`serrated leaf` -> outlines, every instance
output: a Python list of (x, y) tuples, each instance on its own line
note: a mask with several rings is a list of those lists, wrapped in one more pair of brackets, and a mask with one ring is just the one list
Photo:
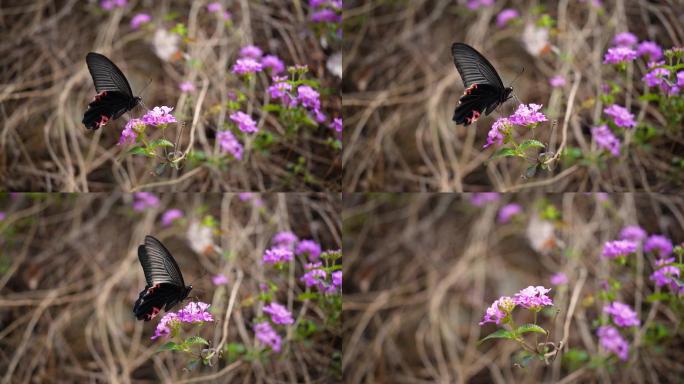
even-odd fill
[(539, 326), (534, 324), (526, 324), (519, 326), (515, 331), (516, 334), (519, 335), (530, 332), (533, 332), (545, 334), (548, 332), (546, 330)]
[(159, 352), (167, 350), (176, 350), (178, 345), (174, 342), (171, 341), (166, 343), (157, 350)]
[(519, 147), (519, 151), (525, 151), (530, 148), (545, 148), (545, 145), (541, 142), (537, 140), (531, 139), (529, 140), (524, 141), (526, 142), (521, 143)]
[(190, 345), (198, 344), (209, 345), (209, 342), (201, 337), (197, 336), (192, 336), (185, 340), (185, 344)]
[(513, 333), (507, 330), (503, 329), (500, 329), (480, 340), (478, 344), (484, 343), (482, 342), (492, 339), (499, 338), (510, 339), (514, 339), (514, 337)]
[(501, 157), (512, 157), (517, 156), (517, 152), (514, 149), (510, 148), (502, 148), (493, 155), (492, 155), (491, 159), (495, 159)]

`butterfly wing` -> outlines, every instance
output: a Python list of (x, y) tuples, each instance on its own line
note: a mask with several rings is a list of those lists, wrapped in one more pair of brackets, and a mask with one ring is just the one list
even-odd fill
[(500, 93), (496, 87), (486, 84), (473, 84), (465, 91), (459, 102), (459, 104), (454, 113), (453, 120), (457, 124), (469, 125), (477, 120), (484, 111), (487, 115), (500, 104)]
[(133, 98), (133, 94), (130, 86), (126, 78), (118, 67), (113, 62), (103, 55), (93, 52), (87, 54), (86, 59), (87, 65), (94, 82), (96, 90), (99, 93), (103, 91), (115, 91), (120, 92), (126, 95), (130, 98)]
[(169, 283), (181, 287), (186, 287), (178, 265), (173, 257), (160, 241), (151, 236), (146, 236), (144, 244), (139, 247), (138, 252), (139, 259), (144, 271), (147, 285), (153, 285), (159, 283)]
[(490, 62), (482, 55), (469, 45), (462, 43), (454, 43), (452, 46), (452, 54), (455, 65), (462, 78), (465, 88), (469, 87), (473, 84), (489, 84), (499, 88), (503, 92), (504, 86), (502, 81), (498, 74)]
[(185, 287), (181, 288), (173, 284), (165, 283), (159, 283), (150, 286), (148, 285), (140, 294), (134, 306), (133, 311), (138, 320), (142, 320), (149, 321), (156, 317), (163, 307), (167, 311), (188, 296)]
[(103, 91), (97, 95), (93, 101), (89, 104), (88, 109), (85, 113), (82, 122), (87, 129), (97, 129), (104, 125), (110, 120), (117, 118), (130, 109), (130, 98), (124, 94), (114, 91)]

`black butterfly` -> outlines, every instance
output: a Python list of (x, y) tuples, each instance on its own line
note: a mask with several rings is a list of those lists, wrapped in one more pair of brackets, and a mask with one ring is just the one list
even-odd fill
[(133, 310), (138, 320), (151, 321), (163, 308), (167, 311), (186, 298), (192, 289), (192, 285), (185, 286), (183, 278), (177, 263), (170, 253), (159, 240), (151, 236), (146, 236), (144, 245), (140, 245), (138, 249), (138, 256), (144, 272), (146, 281), (146, 287), (140, 294), (134, 306)]
[(134, 108), (141, 101), (141, 97), (134, 97), (128, 81), (119, 68), (111, 61), (106, 57), (97, 53), (91, 52), (86, 55), (86, 61), (98, 93), (90, 104), (88, 109), (85, 113), (82, 122), (87, 129), (97, 129), (105, 124), (111, 119), (116, 119), (126, 112)]
[(501, 79), (494, 68), (487, 59), (473, 48), (463, 43), (453, 43), (452, 48), (452, 53), (455, 65), (464, 83), (465, 90), (454, 113), (453, 120), (458, 124), (468, 125), (475, 122), (484, 111), (487, 116), (500, 104), (511, 98), (512, 87), (504, 87)]

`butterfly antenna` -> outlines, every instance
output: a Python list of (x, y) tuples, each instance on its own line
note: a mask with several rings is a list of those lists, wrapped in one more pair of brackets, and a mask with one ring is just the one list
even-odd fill
[(522, 69), (514, 79), (509, 85), (509, 87), (513, 87), (512, 86), (515, 82), (524, 72), (525, 68), (523, 66)]

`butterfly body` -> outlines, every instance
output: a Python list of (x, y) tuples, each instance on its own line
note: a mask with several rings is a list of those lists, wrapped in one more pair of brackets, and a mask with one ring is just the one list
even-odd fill
[(457, 107), (454, 112), (453, 120), (458, 124), (469, 125), (475, 122), (483, 114), (488, 115), (499, 105), (512, 97), (512, 88), (504, 86), (497, 72), (487, 59), (473, 48), (463, 43), (453, 43), (452, 48), (452, 54), (456, 68), (461, 76), (466, 89), (460, 99)]
[(177, 263), (170, 253), (159, 240), (151, 236), (146, 236), (145, 243), (138, 248), (138, 257), (144, 272), (146, 280), (146, 287), (141, 291), (133, 309), (134, 314), (138, 320), (150, 321), (159, 314), (162, 309), (168, 311), (187, 297), (192, 289), (192, 285), (186, 286)]
[(97, 129), (105, 125), (108, 121), (116, 119), (139, 104), (142, 98), (133, 96), (130, 86), (126, 78), (118, 67), (106, 57), (98, 53), (90, 52), (86, 57), (88, 68), (94, 82), (97, 94), (85, 113), (82, 122), (87, 129)]

